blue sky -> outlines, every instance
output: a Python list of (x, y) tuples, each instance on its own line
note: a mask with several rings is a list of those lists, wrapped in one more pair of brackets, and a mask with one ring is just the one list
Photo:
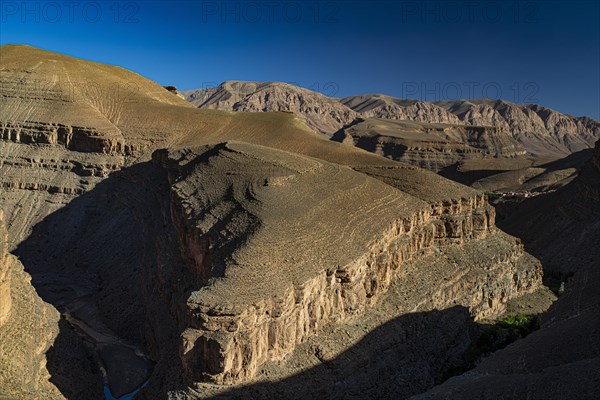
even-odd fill
[(572, 115), (588, 115), (600, 120), (600, 7), (597, 1), (537, 1), (521, 0), (491, 1), (298, 1), (276, 0), (236, 1), (75, 1), (26, 2), (3, 0), (0, 6), (0, 43), (23, 43), (82, 58), (123, 66), (162, 84), (187, 89), (212, 86), (229, 79), (290, 82), (339, 97), (364, 93), (383, 93), (403, 98), (416, 98), (431, 101), (448, 99), (490, 97), (519, 103), (535, 102)]

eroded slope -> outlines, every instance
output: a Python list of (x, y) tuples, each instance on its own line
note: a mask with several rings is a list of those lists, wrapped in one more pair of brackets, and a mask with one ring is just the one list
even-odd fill
[[(558, 399), (567, 398), (594, 399), (600, 390), (600, 383), (597, 372), (600, 367), (600, 297), (598, 289), (600, 282), (599, 246), (600, 230), (600, 142), (597, 142), (593, 158), (582, 170), (578, 177), (557, 192), (527, 200), (501, 224), (509, 231), (523, 238), (528, 250), (543, 260), (547, 275), (566, 281), (564, 293), (542, 317), (540, 330), (500, 351), (494, 353), (469, 373), (452, 379), (416, 399), (442, 399), (487, 398), (491, 396), (501, 396), (508, 399), (519, 399), (525, 397), (537, 399)], [(565, 278), (574, 273), (570, 279)]]
[[(427, 202), (414, 196), (428, 197), (425, 192), (404, 193), (390, 186), (344, 167), (248, 144), (230, 142), (222, 145), (192, 149), (162, 150), (155, 153), (155, 160), (168, 169), (172, 188), (172, 214), (182, 252), (195, 278), (187, 304), (186, 325), (181, 337), (181, 361), (192, 398), (195, 388), (205, 395), (219, 389), (202, 382), (233, 385), (252, 381), (264, 364), (287, 360), (277, 376), (282, 379), (311, 365), (302, 356), (308, 342), (314, 343), (344, 328), (346, 322), (360, 320), (373, 328), (389, 319), (405, 313), (464, 304), (475, 318), (490, 317), (502, 312), (508, 300), (539, 289), (541, 267), (514, 239), (495, 230), (493, 212), (482, 195), (467, 190), (464, 197), (451, 200), (438, 200), (430, 195)], [(397, 289), (392, 298), (397, 307), (380, 310), (378, 319), (369, 320), (367, 310), (381, 307), (380, 301), (394, 284)], [(331, 358), (340, 354), (361, 336), (340, 339), (337, 346), (328, 350)]]
[(478, 160), (483, 164), (490, 158), (512, 158), (525, 156), (527, 152), (522, 146), (501, 129), (489, 127), (482, 127), (402, 121), (394, 121), (372, 118), (364, 120), (358, 120), (353, 124), (340, 130), (333, 136), (333, 140), (353, 145), (386, 157), (437, 172), (455, 164), (468, 160)]

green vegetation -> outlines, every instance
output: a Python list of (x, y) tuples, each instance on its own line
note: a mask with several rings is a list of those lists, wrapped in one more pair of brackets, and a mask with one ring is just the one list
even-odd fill
[(480, 330), (476, 336), (474, 342), (466, 352), (463, 359), (463, 363), (448, 370), (437, 383), (440, 383), (450, 378), (464, 373), (474, 368), (480, 361), (483, 358), (498, 350), (502, 349), (515, 341), (526, 336), (539, 328), (539, 321), (536, 315), (516, 314), (510, 314), (494, 324), (480, 326)]
[(525, 333), (529, 333), (530, 329), (528, 328), (534, 328), (530, 326), (536, 320), (535, 316), (530, 315), (518, 314), (507, 315), (504, 319), (499, 322), (500, 325), (505, 328), (516, 328), (520, 329), (525, 328), (529, 330)]
[(549, 288), (554, 294), (558, 296), (562, 295), (565, 289), (565, 286), (568, 281), (575, 273), (568, 271), (566, 272), (546, 272), (543, 277), (543, 284)]
[(486, 192), (486, 195), (488, 199), (488, 202), (492, 203), (498, 200), (504, 196), (500, 193), (492, 192)]

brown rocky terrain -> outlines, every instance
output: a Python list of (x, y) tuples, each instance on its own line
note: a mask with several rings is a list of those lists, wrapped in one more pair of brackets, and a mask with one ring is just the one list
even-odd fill
[(417, 121), (429, 123), (441, 123), (460, 124), (461, 120), (457, 117), (443, 108), (431, 103), (422, 101), (406, 99), (400, 99), (380, 94), (369, 94), (365, 95), (352, 96), (341, 99), (340, 102), (358, 113), (365, 118), (379, 118), (397, 120)]
[(370, 118), (491, 127), (500, 128), (499, 132), (507, 132), (531, 155), (537, 158), (560, 159), (572, 153), (591, 148), (600, 137), (600, 123), (588, 117), (573, 117), (542, 106), (531, 104), (516, 104), (501, 100), (480, 99), (430, 102), (396, 98), (380, 94), (372, 94), (352, 96), (341, 99), (332, 98), (290, 84), (228, 81), (215, 88), (184, 91), (185, 98), (197, 107), (233, 111), (292, 111), (304, 118), (312, 128), (319, 132), (330, 134), (353, 122), (355, 118)]
[[(315, 131), (331, 135), (333, 140), (355, 145), (372, 152), (434, 171), (450, 179), (490, 192), (528, 194), (556, 190), (572, 180), (591, 153), (594, 141), (600, 138), (600, 126), (597, 121), (586, 117), (572, 117), (538, 105), (520, 104), (482, 99), (472, 100), (429, 102), (399, 99), (384, 95), (374, 94), (335, 99), (290, 84), (228, 81), (215, 88), (183, 92), (189, 102), (200, 108), (253, 112), (274, 111), (289, 111), (301, 118)], [(447, 125), (442, 135), (437, 124)], [(432, 124), (426, 128), (418, 124)]]
[[(47, 314), (64, 318), (41, 333), (43, 344), (24, 345), (19, 349), (40, 358), (45, 351), (50, 380), (65, 398), (101, 398), (103, 385), (117, 397), (145, 386), (137, 397), (151, 399), (236, 395), (237, 390), (254, 390), (262, 396), (276, 397), (278, 393), (353, 395), (352, 377), (370, 381), (371, 376), (359, 375), (367, 354), (388, 354), (373, 371), (383, 371), (398, 359), (423, 367), (423, 373), (401, 375), (393, 392), (405, 397), (430, 388), (464, 357), (478, 320), (494, 318), (506, 311), (508, 303), (541, 290), (541, 266), (515, 238), (496, 229), (493, 210), (482, 193), (428, 171), (324, 138), (308, 127), (305, 119), (286, 112), (240, 113), (195, 108), (161, 86), (121, 68), (81, 60), (25, 46), (1, 46), (0, 51), (1, 106), (0, 112), (2, 168), (0, 197), (10, 238), (8, 249), (19, 257), (38, 295), (49, 304)], [(305, 370), (323, 377), (320, 384), (310, 385), (303, 379), (286, 388), (260, 384), (265, 380), (285, 380)], [(416, 337), (431, 329), (440, 333), (434, 348)], [(386, 380), (372, 380), (371, 394), (376, 397), (386, 393)], [(42, 325), (18, 329), (20, 344)], [(24, 377), (42, 365), (37, 357), (33, 367), (25, 366)], [(393, 333), (412, 337), (404, 346)], [(19, 363), (28, 358), (10, 350)], [(336, 367), (323, 374), (331, 361)], [(45, 350), (56, 334), (51, 351)]]
[(495, 162), (486, 162), (486, 165), (469, 160), (462, 162), (457, 169), (464, 175), (470, 175), (474, 178), (471, 182), (472, 187), (489, 192), (514, 193), (539, 193), (553, 191), (566, 185), (578, 176), (579, 172), (590, 159), (594, 149), (585, 149), (558, 160), (534, 159), (529, 158), (517, 160), (511, 164), (506, 163), (496, 159)]
[[(183, 363), (191, 381), (224, 384), (242, 383), (254, 377), (259, 367), (267, 361), (281, 360), (325, 326), (362, 317), (367, 308), (376, 306), (407, 262), (435, 252), (441, 246), (477, 242), (504, 248), (507, 255), (500, 257), (500, 251), (479, 252), (470, 259), (452, 252), (461, 273), (445, 275), (450, 282), (432, 297), (405, 295), (415, 304), (405, 309), (443, 307), (462, 300), (477, 319), (502, 312), (508, 299), (538, 289), (539, 265), (512, 239), (494, 231), (492, 210), (487, 209), (483, 196), (474, 194), (454, 203), (426, 202), (362, 174), (319, 162), (244, 144), (230, 143), (216, 148), (154, 153), (169, 170), (175, 196), (172, 211), (184, 256), (193, 269), (197, 282), (209, 282), (188, 298), (189, 327), (183, 332)], [(347, 219), (331, 221), (326, 216), (333, 209), (338, 209)], [(494, 268), (479, 263), (492, 254), (498, 258)], [(198, 190), (215, 181), (222, 183), (212, 192)], [(225, 226), (216, 215), (224, 211), (228, 214)], [(487, 283), (476, 289), (470, 284), (481, 279)], [(448, 274), (451, 269), (440, 268), (439, 274)], [(240, 165), (253, 167), (239, 172)], [(297, 234), (289, 236), (290, 225)], [(312, 231), (316, 229), (309, 237), (301, 232)], [(412, 215), (398, 220), (397, 215)], [(239, 179), (226, 178), (234, 173)], [(342, 343), (332, 354), (344, 348)], [(277, 219), (286, 219), (287, 226)]]
[(194, 105), (199, 108), (246, 112), (266, 112), (283, 111), (294, 112), (305, 121), (307, 125), (316, 131), (330, 135), (357, 117), (356, 113), (336, 100), (317, 92), (289, 84), (277, 82), (255, 82), (227, 81), (214, 88), (191, 90), (182, 92), (183, 96)]
[(16, 257), (8, 253), (8, 237), (4, 224), (3, 214), (0, 210), (0, 367), (0, 398), (20, 399), (27, 400), (35, 398), (60, 399), (64, 398), (56, 387), (49, 382), (50, 376), (46, 368), (46, 353), (58, 334), (59, 313), (50, 305), (46, 303), (39, 297), (30, 283), (31, 277), (23, 270), (23, 266)]
[(364, 120), (358, 119), (352, 124), (338, 131), (331, 139), (353, 145), (386, 157), (437, 172), (466, 160), (478, 160), (481, 164), (485, 164), (488, 158), (507, 158), (512, 159), (525, 156), (528, 152), (506, 132), (498, 128), (402, 121), (376, 118), (371, 118)]
[(564, 156), (574, 152), (593, 147), (595, 142), (600, 138), (600, 124), (591, 118), (569, 116), (539, 105), (531, 104), (515, 104), (500, 100), (475, 99), (477, 100), (470, 100), (439, 102), (433, 103), (446, 109), (460, 118), (463, 123), (478, 125), (489, 125), (507, 128), (514, 138), (522, 144), (532, 154), (538, 156)]
[(526, 248), (542, 260), (547, 275), (565, 285), (565, 291), (546, 313), (542, 314), (541, 325), (539, 330), (488, 357), (472, 371), (452, 379), (424, 394), (415, 398), (421, 399), (454, 398), (488, 398), (510, 394), (509, 398), (559, 399), (566, 398), (594, 399), (600, 391), (600, 383), (597, 372), (600, 367), (600, 349), (597, 344), (600, 340), (600, 297), (597, 289), (600, 282), (599, 254), (600, 222), (600, 140), (596, 145), (593, 157), (571, 183), (555, 192), (524, 201), (502, 224), (503, 228), (524, 238)]

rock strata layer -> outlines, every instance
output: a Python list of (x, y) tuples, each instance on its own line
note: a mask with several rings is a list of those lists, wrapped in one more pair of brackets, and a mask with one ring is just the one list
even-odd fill
[[(105, 362), (108, 381), (120, 395), (145, 378), (150, 363), (136, 358), (146, 351), (156, 364), (142, 396), (155, 400), (189, 388), (189, 398), (199, 397), (192, 389), (206, 383), (242, 384), (261, 376), (263, 366), (295, 358), (318, 335), (381, 310), (380, 317), (367, 325), (373, 330), (390, 318), (421, 308), (424, 313), (465, 299), (463, 320), (494, 315), (502, 311), (506, 301), (539, 286), (539, 263), (524, 253), (516, 241), (494, 229), (494, 213), (482, 194), (430, 172), (326, 139), (309, 128), (310, 121), (288, 112), (240, 113), (195, 108), (157, 84), (122, 68), (80, 60), (25, 46), (2, 46), (0, 111), (1, 199), (11, 244), (32, 276), (35, 289), (72, 321), (61, 320), (59, 335), (46, 355), (53, 382), (69, 398), (101, 396), (101, 375), (92, 361), (94, 352)], [(394, 312), (382, 306), (391, 288), (406, 279), (407, 286), (399, 289), (411, 300)], [(7, 328), (19, 305), (13, 283), (27, 280), (11, 278), (11, 311), (1, 310)], [(25, 343), (23, 350), (36, 355), (36, 362), (25, 369), (35, 372), (47, 345)], [(38, 324), (25, 324), (18, 328), (52, 342), (53, 324), (37, 334)], [(77, 333), (83, 330), (94, 336), (98, 348), (90, 355)], [(333, 357), (349, 348), (358, 335), (323, 353)], [(281, 378), (299, 371), (283, 367)], [(342, 121), (343, 108), (328, 121)], [(6, 269), (1, 270), (3, 288), (7, 288)], [(134, 363), (139, 373), (131, 380)], [(409, 274), (411, 264), (420, 265)], [(300, 361), (298, 369), (310, 365)]]
[(294, 112), (316, 131), (331, 135), (359, 118), (373, 118), (419, 122), (494, 127), (507, 133), (533, 156), (542, 157), (562, 158), (568, 154), (593, 147), (596, 140), (600, 139), (600, 123), (592, 118), (570, 116), (536, 104), (516, 104), (500, 100), (481, 99), (427, 102), (418, 100), (402, 99), (380, 94), (357, 95), (339, 99), (286, 83), (227, 81), (215, 88), (192, 90), (182, 93), (188, 101), (199, 108), (249, 112), (282, 111)]
[(504, 130), (500, 128), (401, 121), (371, 118), (364, 120), (358, 119), (353, 124), (343, 128), (333, 135), (332, 139), (340, 142), (357, 146), (371, 152), (399, 161), (437, 172), (456, 164), (469, 160), (478, 160), (481, 164), (490, 158), (512, 158), (525, 156), (528, 152)]
[[(214, 147), (156, 152), (154, 158), (169, 171), (172, 188), (172, 216), (178, 232), (181, 251), (196, 276), (196, 286), (188, 301), (188, 327), (182, 334), (181, 359), (189, 381), (223, 384), (238, 384), (253, 378), (263, 363), (282, 359), (328, 324), (339, 323), (361, 316), (375, 305), (408, 263), (428, 257), (451, 245), (459, 246), (475, 241), (484, 241), (494, 231), (494, 212), (481, 194), (458, 199), (426, 202), (361, 174), (327, 163), (240, 143), (228, 143)], [(519, 243), (502, 237), (508, 251), (505, 256), (493, 250), (495, 269), (487, 269), (485, 261), (474, 261), (470, 278), (458, 281), (463, 287), (449, 289), (432, 307), (445, 306), (461, 297), (477, 319), (501, 313), (508, 299), (537, 289), (540, 285), (541, 265), (533, 259), (528, 259)], [(335, 220), (329, 216), (331, 209), (339, 209), (346, 218)], [(304, 232), (311, 229), (310, 241)], [(356, 198), (362, 199), (364, 203), (354, 204)]]

